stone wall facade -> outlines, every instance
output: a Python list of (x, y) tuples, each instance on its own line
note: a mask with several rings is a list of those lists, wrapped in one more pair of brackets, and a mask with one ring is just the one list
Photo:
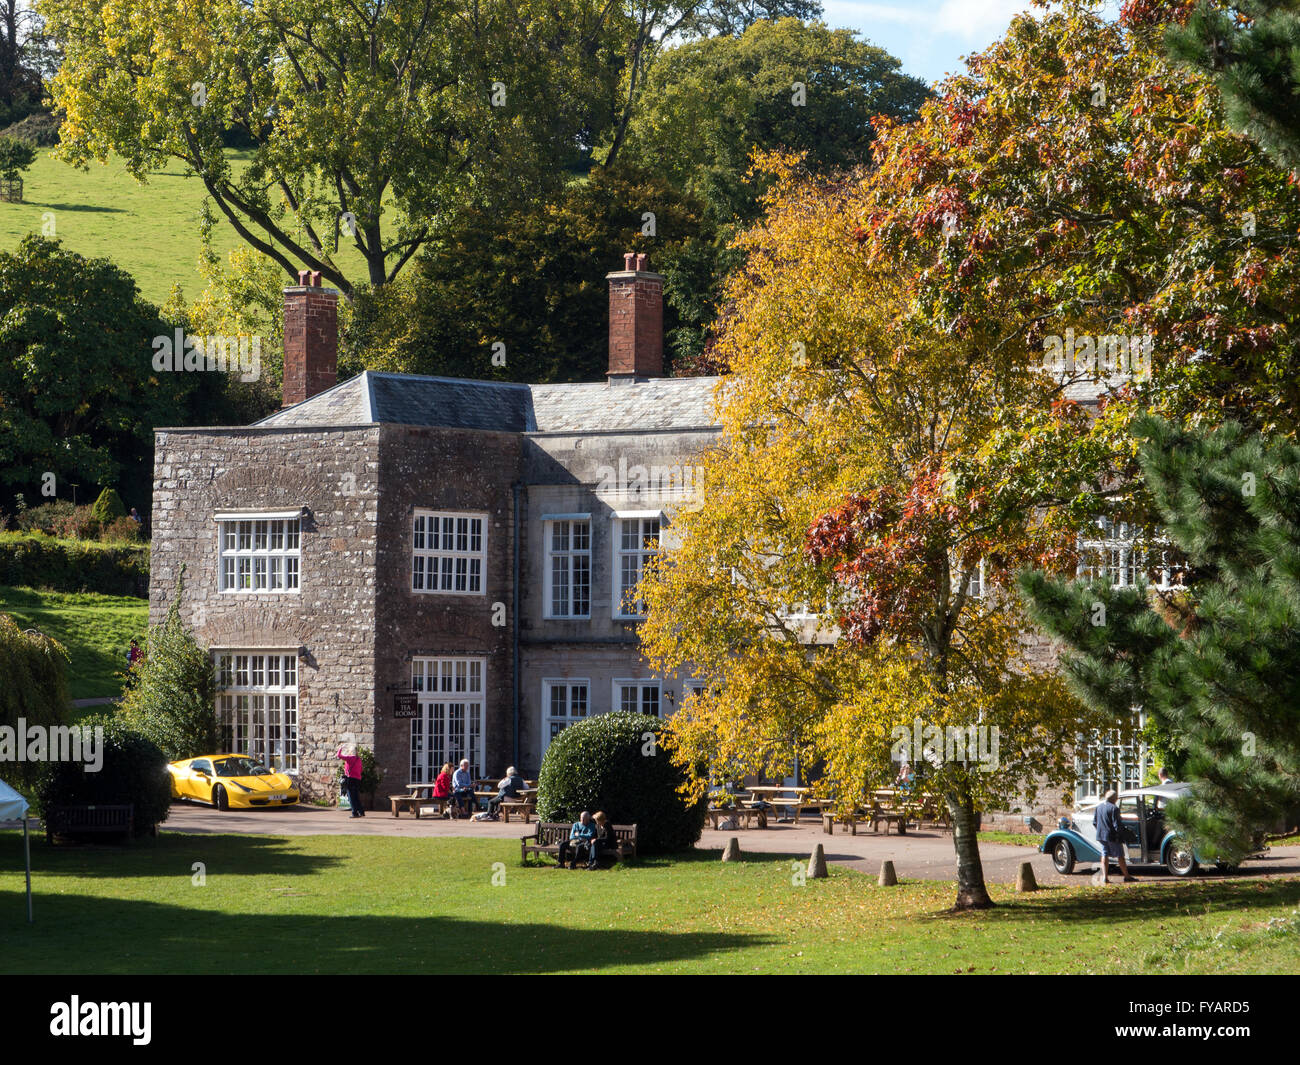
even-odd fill
[[(163, 620), (184, 567), (182, 614), (200, 642), (216, 651), (273, 650), (297, 656), (299, 783), (305, 800), (332, 800), (338, 797), (336, 748), (341, 737), (350, 732), (361, 746), (373, 746), (376, 699), (374, 674), (380, 429), (368, 427), (302, 431), (267, 429), (166, 429), (156, 434), (150, 605), (150, 624)], [(300, 589), (296, 592), (221, 592), (219, 582), (219, 512), (301, 512)]]

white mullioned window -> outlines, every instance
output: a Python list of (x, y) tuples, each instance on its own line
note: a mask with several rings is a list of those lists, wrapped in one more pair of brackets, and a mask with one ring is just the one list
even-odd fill
[(300, 514), (296, 512), (253, 514), (218, 514), (219, 546), (219, 590), (224, 593), (297, 593), (300, 589)]
[(586, 719), (592, 712), (590, 704), (590, 679), (543, 679), (542, 697), (544, 720), (543, 735), (544, 745), (548, 745), (562, 730), (572, 724)]
[(450, 594), (485, 595), (484, 572), (486, 556), (486, 534), (487, 514), (480, 514), (415, 510), (413, 519), (412, 590), (416, 592)]
[(218, 682), (217, 709), (223, 752), (249, 755), (277, 771), (296, 774), (299, 768), (297, 651), (221, 650), (214, 654)]
[(645, 602), (635, 597), (636, 586), (642, 578), (650, 559), (658, 552), (663, 520), (661, 511), (617, 514), (614, 519), (614, 591), (613, 608), (614, 616), (620, 618), (633, 618), (644, 617), (647, 611)]
[(660, 716), (660, 682), (655, 680), (628, 678), (621, 678), (613, 680), (612, 709), (628, 712), (641, 713), (653, 716)]
[[(1152, 552), (1140, 543), (1138, 527), (1104, 516), (1078, 536), (1077, 544), (1079, 559), (1076, 575), (1081, 580), (1107, 580), (1113, 588), (1131, 587), (1144, 577), (1157, 587), (1164, 590), (1182, 587), (1182, 574), (1171, 562), (1169, 549), (1161, 549), (1158, 563), (1152, 556)], [(1153, 541), (1157, 545), (1169, 543), (1162, 536)]]
[(557, 515), (543, 517), (547, 551), (544, 597), (545, 617), (589, 619), (591, 611), (591, 515)]
[(445, 762), (451, 762), (454, 770), (462, 758), (469, 758), (471, 775), (477, 779), (485, 775), (485, 659), (475, 657), (435, 658), (418, 657), (412, 660), (412, 688), (416, 693), (420, 714), (411, 720), (410, 779), (414, 782), (433, 782)]

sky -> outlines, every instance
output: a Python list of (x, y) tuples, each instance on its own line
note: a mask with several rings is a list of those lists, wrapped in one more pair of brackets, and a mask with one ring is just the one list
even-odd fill
[(1032, 9), (1028, 0), (854, 0), (822, 0), (825, 22), (833, 28), (849, 27), (902, 60), (902, 70), (932, 84), (947, 74), (965, 69), (960, 57), (982, 50), (1001, 36), (1016, 13)]

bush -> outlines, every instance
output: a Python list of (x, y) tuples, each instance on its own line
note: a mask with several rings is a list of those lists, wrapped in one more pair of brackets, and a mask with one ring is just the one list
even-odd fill
[[(20, 718), (28, 724), (48, 727), (62, 724), (67, 720), (71, 707), (66, 679), (66, 671), (69, 659), (66, 649), (57, 641), (41, 633), (21, 630), (8, 614), (0, 613), (0, 708), (0, 726), (16, 728)], [(22, 760), (0, 765), (10, 783), (29, 786), (36, 778), (33, 763)]]
[(131, 517), (119, 517), (101, 527), (99, 537), (102, 542), (111, 543), (138, 543), (141, 539), (141, 524)]
[(118, 713), (123, 722), (156, 744), (168, 762), (213, 752), (220, 742), (220, 731), (215, 709), (216, 679), (210, 655), (185, 627), (179, 614), (184, 582), (178, 580), (173, 598), (163, 622), (150, 630), (144, 659), (133, 670), (137, 682), (126, 690)]
[(0, 130), (0, 137), (7, 137), (35, 148), (56, 146), (60, 142), (59, 132), (61, 121), (59, 115), (48, 111), (38, 111)]
[(59, 538), (78, 540), (97, 540), (101, 530), (101, 521), (95, 516), (93, 506), (83, 506), (74, 507), (71, 512), (54, 519), (52, 523), (52, 535)]
[(21, 497), (19, 497), (20, 503), (15, 519), (15, 525), (18, 530), (25, 532), (35, 532), (53, 536), (56, 522), (73, 515), (76, 509), (70, 501), (56, 501), (31, 507), (21, 506)]
[(164, 755), (154, 743), (130, 729), (116, 716), (100, 715), (84, 719), (78, 727), (83, 730), (83, 742), (92, 734), (84, 730), (103, 727), (103, 761), (99, 772), (87, 772), (84, 762), (48, 762), (37, 787), (37, 800), (44, 811), (55, 805), (113, 805), (134, 804), (134, 835), (147, 835), (167, 817), (170, 800), (170, 786)]
[(93, 592), (109, 595), (144, 597), (148, 594), (149, 572), (149, 549), (147, 545), (107, 544), (58, 540), (39, 535), (0, 534), (0, 585), (40, 588), (68, 592)]
[[(700, 837), (706, 814), (707, 801), (688, 802), (677, 789), (686, 781), (685, 771), (675, 764), (659, 743), (666, 723), (657, 717), (623, 712), (598, 715), (564, 729), (552, 741), (544, 757), (539, 774), (538, 818), (544, 821), (574, 821), (582, 810), (603, 810), (613, 824), (638, 824), (638, 852), (647, 854), (690, 850)], [(655, 743), (647, 748), (646, 733), (654, 733)]]
[(117, 491), (112, 488), (104, 488), (92, 506), (92, 515), (102, 524), (110, 524), (113, 520), (126, 516), (126, 509)]

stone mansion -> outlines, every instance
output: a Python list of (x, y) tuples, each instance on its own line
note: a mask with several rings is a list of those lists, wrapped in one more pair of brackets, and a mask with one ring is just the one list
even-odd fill
[[(297, 776), (305, 799), (331, 799), (337, 794), (335, 750), (345, 735), (373, 750), (389, 786), (433, 779), (442, 763), (468, 757), (476, 777), (498, 777), (511, 764), (533, 777), (552, 736), (574, 721), (619, 708), (669, 715), (695, 683), (689, 676), (656, 676), (640, 655), (637, 628), (644, 609), (631, 593), (674, 510), (695, 503), (702, 479), (694, 463), (718, 432), (713, 407), (718, 379), (662, 377), (662, 277), (646, 269), (645, 255), (627, 255), (623, 270), (609, 273), (609, 367), (605, 382), (531, 385), (369, 372), (337, 383), (337, 293), (306, 272), (284, 294), (284, 407), (252, 426), (158, 429), (156, 436), (150, 623), (162, 621), (183, 565), (185, 618), (216, 659), (224, 748), (248, 752)], [(1139, 564), (1126, 531), (1105, 525), (1087, 545), (1102, 571), (1123, 584), (1137, 579)], [(1127, 786), (1139, 782), (1146, 753), (1101, 737), (1104, 756)], [(1081, 760), (1078, 795), (1098, 787)], [(1020, 812), (1054, 815), (1049, 802)]]
[(683, 697), (684, 678), (653, 675), (640, 656), (637, 629), (643, 607), (630, 593), (674, 508), (691, 501), (699, 484), (693, 457), (714, 437), (713, 394), (718, 379), (662, 377), (662, 277), (629, 254), (623, 270), (609, 273), (609, 368), (606, 382), (585, 384), (526, 385), (371, 372), (337, 383), (336, 292), (305, 271), (284, 296), (284, 408), (252, 426), (158, 429), (156, 436), (150, 623), (161, 621), (185, 565), (184, 616), (217, 661), (223, 747), (251, 753), (297, 775), (305, 799), (337, 795), (335, 750), (345, 733), (373, 751), (389, 785), (432, 779), (443, 762), (469, 757), (475, 777), (498, 776), (512, 763), (532, 777), (552, 736), (573, 721), (618, 708), (668, 714)]

